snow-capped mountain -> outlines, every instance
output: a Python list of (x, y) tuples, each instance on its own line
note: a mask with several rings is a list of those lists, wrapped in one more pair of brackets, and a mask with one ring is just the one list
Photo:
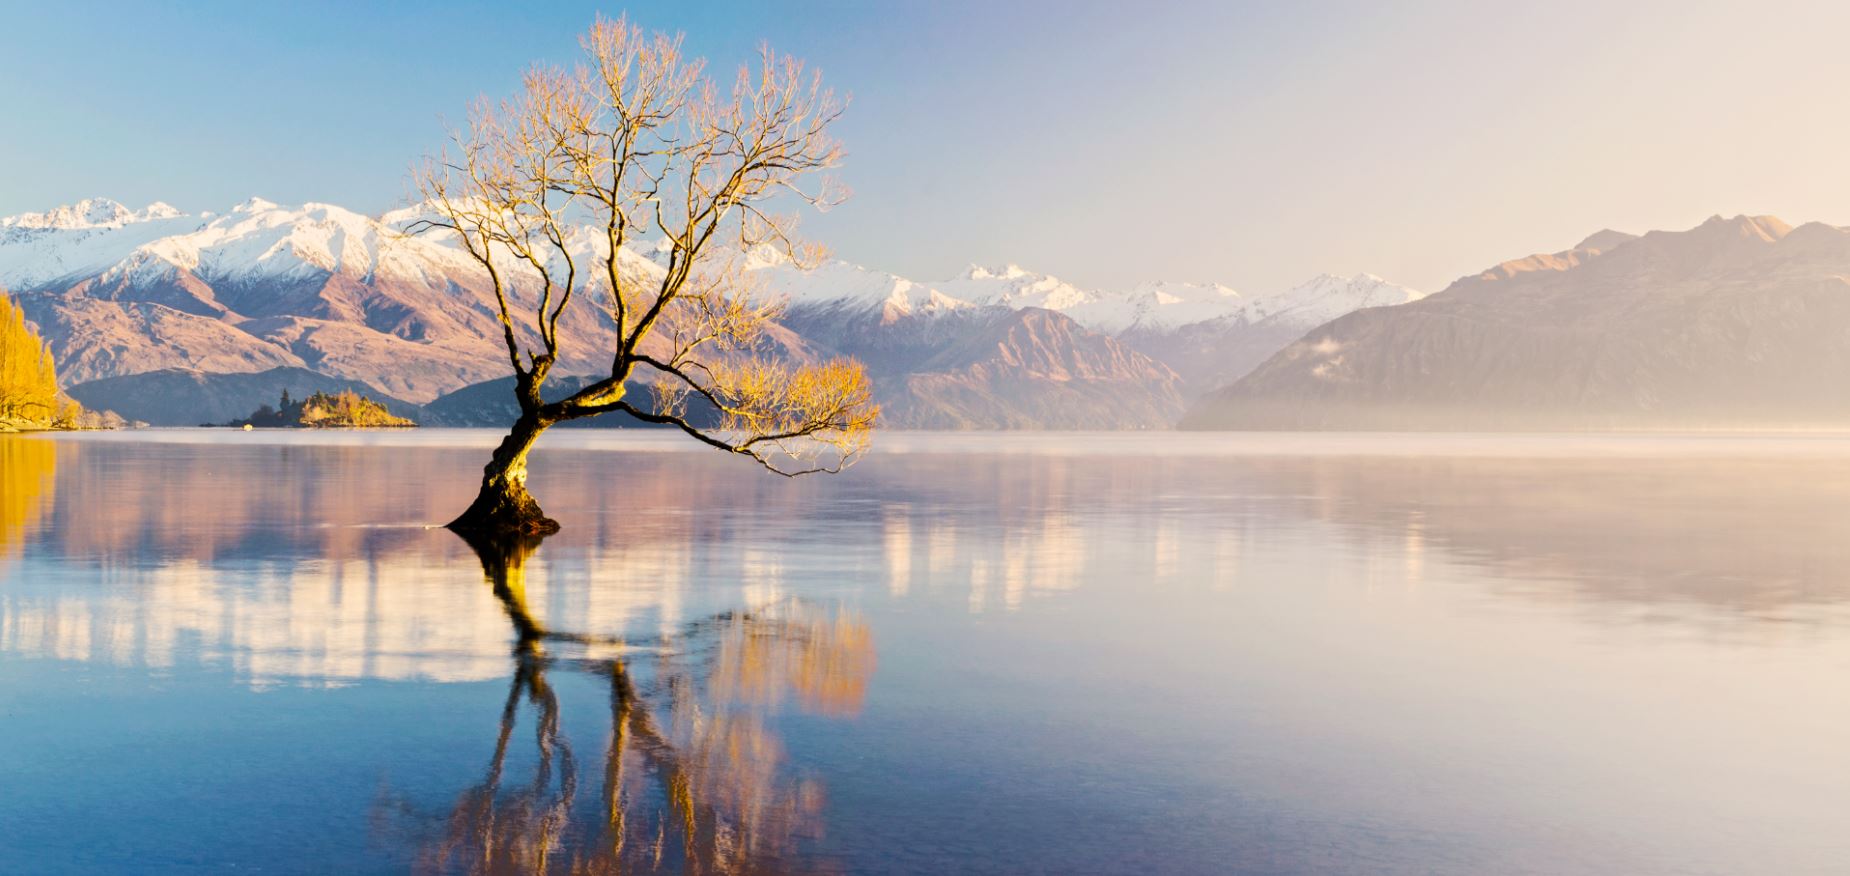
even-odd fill
[(765, 294), (784, 299), (791, 309), (840, 312), (857, 315), (870, 311), (877, 311), (890, 317), (941, 313), (967, 309), (976, 306), (973, 302), (952, 297), (932, 286), (838, 260), (831, 260), (808, 270), (802, 270), (782, 259), (765, 259), (753, 264), (753, 273)]
[[(254, 197), (225, 211), (188, 214), (161, 202), (136, 210), (105, 198), (0, 220), (0, 288), (10, 290), (52, 343), (67, 384), (160, 371), (224, 374), (299, 369), (365, 384), (416, 404), (503, 375), (505, 358), (487, 277), (445, 235), (404, 233), (422, 214), (416, 206), (372, 217), (320, 202), (287, 207)], [(1125, 290), (1092, 290), (1017, 266), (973, 267), (946, 281), (919, 281), (837, 260), (806, 271), (758, 250), (743, 258), (761, 293), (789, 303), (779, 348), (790, 356), (852, 355), (869, 364), (894, 425), (985, 426), (1162, 426), (1179, 413), (1186, 399), (1232, 380), (1321, 322), (1356, 309), (1417, 299), (1420, 294), (1373, 277), (1319, 278), (1292, 290), (1248, 297), (1219, 284), (1147, 283)], [(614, 329), (600, 308), (576, 308), (563, 320), (568, 371), (594, 373)], [(658, 254), (644, 242), (625, 254), (626, 269), (641, 277), (659, 271)], [(602, 235), (586, 232), (585, 252), (596, 251)]]
[(120, 203), (106, 199), (90, 199), (42, 213), (30, 213), (12, 217), (0, 218), (0, 228), (28, 230), (43, 229), (71, 230), (91, 228), (112, 228), (131, 223), (178, 217), (182, 214), (177, 209), (163, 202), (157, 202), (138, 212), (130, 210)]
[(1146, 282), (1126, 290), (1086, 290), (1051, 275), (1032, 272), (1012, 264), (997, 269), (974, 265), (950, 280), (917, 282), (835, 260), (807, 273), (780, 264), (766, 276), (767, 288), (789, 297), (793, 306), (899, 305), (914, 313), (921, 309), (951, 310), (973, 306), (1035, 307), (1063, 313), (1092, 330), (1115, 335), (1130, 331), (1167, 331), (1209, 321), (1232, 319), (1252, 324), (1275, 319), (1311, 327), (1362, 307), (1385, 306), (1419, 299), (1424, 294), (1366, 273), (1347, 278), (1325, 274), (1290, 289), (1248, 297), (1225, 285), (1172, 282)]
[(1091, 331), (1113, 337), (1170, 366), (1182, 377), (1184, 395), (1198, 395), (1230, 383), (1314, 327), (1360, 308), (1397, 305), (1422, 298), (1422, 293), (1366, 273), (1347, 278), (1323, 274), (1301, 285), (1275, 293), (1246, 296), (1224, 285), (1149, 281), (1127, 290), (1091, 290), (1011, 264), (997, 269), (973, 266), (951, 280), (918, 282), (834, 260), (807, 273), (781, 264), (760, 269), (765, 291), (787, 298), (793, 319), (810, 326), (810, 335), (832, 325), (838, 331), (857, 324), (853, 318), (878, 311), (884, 329), (905, 317), (963, 314), (986, 308), (1050, 310), (1065, 315)]
[[(67, 383), (169, 369), (231, 374), (292, 366), (368, 383), (394, 396), (422, 402), (450, 389), (500, 375), (500, 330), (484, 273), (439, 236), (407, 236), (387, 222), (323, 203), (286, 207), (254, 197), (222, 213), (185, 214), (160, 203), (138, 212), (102, 198), (43, 213), (0, 220), (0, 288), (8, 288), (50, 339)], [(567, 316), (571, 332), (594, 340), (611, 332), (594, 307)], [(570, 364), (591, 367), (596, 359), (583, 343), (581, 360)]]
[(1117, 334), (1132, 330), (1157, 331), (1173, 330), (1196, 323), (1237, 316), (1247, 310), (1253, 301), (1225, 285), (1165, 282), (1146, 282), (1120, 294), (1099, 294), (1068, 311), (1077, 319), (1096, 330)]
[(1284, 347), (1324, 323), (1357, 310), (1403, 304), (1421, 299), (1424, 294), (1365, 273), (1345, 278), (1326, 274), (1284, 291), (1233, 300), (1207, 301), (1222, 304), (1225, 312), (1216, 315), (1199, 304), (1184, 297), (1118, 333), (1118, 337), (1135, 348), (1161, 359), (1184, 376), (1192, 396), (1211, 392), (1244, 376)]

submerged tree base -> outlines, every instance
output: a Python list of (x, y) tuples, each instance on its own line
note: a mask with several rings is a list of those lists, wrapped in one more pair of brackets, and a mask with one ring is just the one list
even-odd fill
[(543, 536), (558, 532), (561, 528), (558, 522), (546, 516), (536, 501), (524, 490), (484, 490), (471, 506), (456, 519), (447, 524), (447, 528), (465, 535), (518, 535)]
[(548, 535), (558, 532), (561, 526), (545, 514), (526, 489), (526, 461), (529, 451), (550, 422), (537, 417), (530, 411), (540, 403), (535, 396), (522, 404), (529, 409), (516, 423), (498, 447), (483, 471), (483, 477), (477, 497), (467, 510), (448, 524), (448, 528), (458, 533)]

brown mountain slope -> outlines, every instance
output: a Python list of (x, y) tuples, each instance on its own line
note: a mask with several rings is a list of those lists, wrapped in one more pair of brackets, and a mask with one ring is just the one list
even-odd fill
[(1441, 293), (1403, 306), (1356, 311), (1310, 332), (1243, 379), (1205, 399), (1183, 422), (1189, 428), (1505, 429), (1850, 426), (1850, 231), (1813, 222), (1795, 229), (1772, 217), (1717, 217), (1683, 233), (1656, 231), (1634, 239), (1606, 231), (1568, 252), (1510, 262), (1453, 284)]
[(1077, 429), (1167, 428), (1183, 409), (1179, 377), (1170, 369), (1111, 338), (1086, 331), (1070, 318), (1045, 310), (1031, 308), (997, 314), (988, 325), (928, 359), (917, 371), (875, 382), (881, 392), (887, 423), (901, 427), (941, 429), (1030, 428)]
[[(137, 213), (112, 202), (87, 202), (82, 208), (0, 219), (0, 280), (11, 280), (29, 317), (44, 330), (74, 388), (105, 379), (108, 393), (132, 395), (139, 388), (180, 400), (244, 399), (266, 382), (216, 378), (300, 368), (418, 405), (506, 375), (509, 369), (491, 287), (483, 271), (440, 236), (403, 234), (416, 210), (369, 217), (321, 203), (288, 208), (255, 199), (222, 214), (185, 215), (159, 204)], [(821, 289), (834, 304), (771, 330), (767, 353), (802, 362), (839, 354), (860, 358), (874, 376), (889, 426), (1113, 428), (1167, 427), (1182, 410), (1175, 374), (1164, 365), (1057, 312), (949, 299), (932, 291), (947, 312), (930, 316), (869, 305), (912, 283), (848, 266), (815, 274), (779, 274), (792, 285), (766, 291), (783, 296)], [(590, 288), (559, 324), (564, 354), (554, 373), (585, 375), (607, 368), (614, 330), (598, 290)], [(643, 247), (623, 255), (630, 279), (646, 281), (661, 271)], [(1000, 296), (1045, 282), (1025, 275), (990, 278), (1001, 287), (974, 290)], [(512, 298), (526, 306), (537, 290), (516, 276)], [(170, 421), (197, 422), (224, 417), (162, 410)], [(589, 254), (603, 245), (598, 233), (573, 244)], [(1086, 295), (1049, 280), (1067, 297)], [(191, 375), (177, 383), (166, 372)]]

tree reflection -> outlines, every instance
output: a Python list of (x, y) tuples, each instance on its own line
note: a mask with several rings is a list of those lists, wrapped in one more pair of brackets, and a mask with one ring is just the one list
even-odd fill
[[(540, 539), (515, 533), (468, 538), (515, 632), (514, 672), (483, 781), (459, 795), (438, 835), (418, 842), (414, 868), (426, 873), (763, 873), (789, 870), (799, 840), (819, 834), (823, 796), (819, 782), (791, 777), (780, 741), (765, 721), (767, 711), (788, 697), (804, 710), (839, 716), (859, 711), (875, 656), (867, 625), (856, 617), (794, 600), (706, 618), (669, 635), (636, 642), (549, 629), (527, 606), (526, 566)], [(583, 673), (596, 677), (610, 710), (600, 785), (592, 798), (571, 740), (562, 730), (561, 697), (548, 676), (555, 672)], [(529, 742), (520, 742), (523, 715), (531, 722)]]
[(39, 520), (51, 499), (56, 463), (56, 448), (52, 443), (41, 439), (12, 436), (0, 437), (0, 559), (8, 558), (17, 552), (24, 531)]

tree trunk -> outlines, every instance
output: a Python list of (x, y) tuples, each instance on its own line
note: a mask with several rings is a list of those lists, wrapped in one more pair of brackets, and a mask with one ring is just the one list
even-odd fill
[(492, 533), (552, 534), (560, 528), (557, 522), (547, 517), (525, 488), (527, 455), (539, 436), (550, 424), (533, 412), (522, 414), (486, 466), (478, 497), (466, 511), (447, 526), (457, 532)]

